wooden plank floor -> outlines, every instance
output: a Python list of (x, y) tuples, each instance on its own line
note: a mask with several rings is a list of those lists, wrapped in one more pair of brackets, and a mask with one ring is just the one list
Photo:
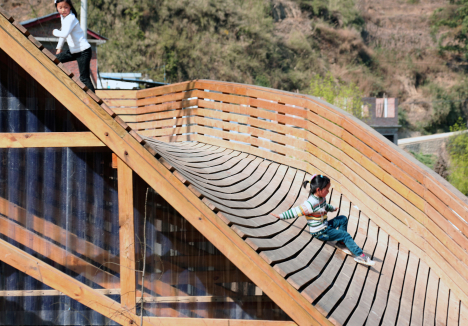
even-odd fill
[[(372, 268), (355, 263), (353, 258), (336, 249), (332, 243), (324, 243), (309, 236), (305, 218), (278, 220), (269, 213), (280, 213), (303, 202), (308, 196), (308, 189), (302, 188), (302, 182), (310, 179), (310, 175), (299, 170), (244, 153), (201, 143), (166, 143), (144, 137), (147, 142), (158, 154), (159, 160), (174, 171), (178, 177), (222, 218), (236, 233), (313, 305), (335, 325), (467, 325), (468, 310), (427, 264), (381, 229), (351, 202), (332, 188), (328, 201), (339, 209), (338, 213), (328, 215), (332, 219), (336, 214), (348, 216), (348, 231), (360, 247), (377, 262)], [(170, 236), (182, 238), (184, 232), (178, 231)], [(191, 237), (190, 242), (199, 240)]]

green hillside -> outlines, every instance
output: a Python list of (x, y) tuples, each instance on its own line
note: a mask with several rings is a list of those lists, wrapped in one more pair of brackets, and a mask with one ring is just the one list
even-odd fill
[[(329, 89), (322, 94), (339, 94), (344, 89), (367, 96), (397, 97), (399, 101), (400, 138), (449, 131), (460, 120), (466, 124), (468, 113), (467, 46), (464, 17), (468, 10), (468, 0), (194, 0), (88, 0), (88, 27), (110, 39), (98, 50), (100, 72), (140, 72), (157, 81), (177, 82), (200, 78), (253, 84), (302, 93), (316, 92), (322, 79), (334, 89)], [(22, 20), (50, 13), (54, 9), (49, 0), (19, 0), (3, 2), (0, 6)], [(75, 0), (75, 6), (79, 8), (79, 1)]]
[[(104, 47), (100, 57), (102, 71), (140, 71), (157, 80), (162, 80), (165, 68), (168, 82), (175, 82), (198, 78), (214, 79), (260, 85), (289, 90), (306, 90), (314, 73), (324, 73), (327, 69), (327, 58), (321, 54), (321, 42), (326, 42), (330, 46), (337, 46), (326, 39), (333, 38), (331, 26), (352, 27), (358, 31), (362, 29), (363, 22), (351, 0), (344, 1), (343, 12), (328, 12), (328, 1), (307, 0), (291, 1), (247, 0), (214, 0), (192, 1), (182, 0), (142, 1), (120, 0), (91, 0), (89, 21), (90, 27), (109, 37), (110, 41)], [(371, 65), (370, 58), (364, 47), (356, 50), (356, 56), (348, 63)]]

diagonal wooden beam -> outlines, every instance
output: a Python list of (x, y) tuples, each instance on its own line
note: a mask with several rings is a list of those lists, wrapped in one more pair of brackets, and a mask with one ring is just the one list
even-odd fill
[(0, 133), (0, 148), (30, 148), (32, 147), (36, 148), (45, 147), (102, 147), (106, 145), (101, 141), (91, 132), (44, 132), (42, 133)]
[[(329, 321), (267, 263), (196, 196), (184, 185), (131, 135), (124, 129), (125, 125), (116, 121), (86, 93), (82, 90), (51, 61), (41, 53), (38, 49), (4, 18), (0, 16), (0, 47), (28, 72), (48, 91), (82, 122), (119, 157), (154, 189), (158, 191), (168, 203), (174, 207), (219, 250), (259, 287), (287, 314), (296, 322), (301, 325), (330, 325)], [(182, 87), (192, 87), (190, 82)]]
[(59, 264), (85, 277), (91, 281), (96, 283), (107, 289), (115, 289), (120, 287), (120, 282), (118, 278), (111, 274), (102, 270), (69, 252), (32, 232), (8, 219), (0, 216), (0, 232), (15, 241), (29, 248)]
[[(61, 292), (56, 290), (7, 290), (5, 291), (0, 291), (0, 297), (21, 297), (42, 296), (61, 296), (66, 295)], [(120, 289), (95, 289), (95, 291), (105, 295), (120, 295), (121, 292)]]
[(98, 263), (101, 264), (115, 272), (119, 272), (119, 258), (112, 254), (108, 251), (99, 247), (94, 244), (79, 237), (73, 233), (66, 230), (55, 224), (35, 215), (29, 213), (23, 208), (11, 202), (4, 198), (0, 197), (0, 214), (5, 216), (23, 226), (27, 224), (26, 218), (28, 220), (28, 227), (41, 236), (46, 237), (58, 243), (67, 243), (72, 247), (74, 251), (84, 256), (89, 258)]
[[(120, 259), (108, 251), (97, 246), (58, 226), (37, 216), (27, 213), (25, 209), (1, 197), (0, 198), (0, 214), (8, 217), (8, 219), (18, 222), (21, 227), (26, 224), (26, 216), (29, 220), (29, 227), (38, 234), (41, 241), (46, 241), (46, 247), (52, 244), (46, 237), (58, 243), (64, 243), (66, 242), (72, 246), (74, 251), (91, 259), (115, 272), (120, 273)], [(158, 294), (163, 295), (174, 295), (183, 296), (188, 294), (174, 287), (167, 283), (158, 280), (151, 282), (145, 279), (145, 288), (156, 289)], [(119, 287), (119, 284), (110, 288)], [(31, 233), (35, 236), (38, 235)], [(16, 223), (10, 222), (16, 225)], [(68, 251), (66, 254), (70, 254)]]
[[(73, 299), (114, 321), (123, 325), (132, 323), (136, 324), (139, 320), (136, 315), (124, 310), (120, 304), (101, 293), (67, 275), (51, 266), (32, 256), (5, 241), (0, 239), (0, 260), (56, 290), (61, 292)], [(142, 324), (148, 326), (152, 324), (149, 320), (145, 319)]]

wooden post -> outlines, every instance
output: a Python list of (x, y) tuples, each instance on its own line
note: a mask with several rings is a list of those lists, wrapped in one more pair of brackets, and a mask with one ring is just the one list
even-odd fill
[(120, 258), (121, 306), (132, 314), (136, 313), (136, 293), (135, 270), (134, 222), (133, 206), (133, 180), (132, 175), (133, 171), (119, 158), (117, 158), (118, 178), (119, 223)]

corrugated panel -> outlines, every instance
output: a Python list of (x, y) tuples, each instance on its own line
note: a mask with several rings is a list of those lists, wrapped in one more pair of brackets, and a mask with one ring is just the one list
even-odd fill
[[(96, 289), (120, 288), (119, 269), (118, 204), (116, 170), (111, 168), (112, 154), (108, 148), (30, 148), (26, 149), (0, 149), (0, 237), (78, 280)], [(26, 72), (0, 50), (0, 132), (48, 132), (87, 131), (86, 127), (56, 100)], [(48, 295), (37, 295), (37, 290), (51, 290), (48, 286), (5, 264), (0, 262), (0, 324), (5, 325), (77, 325), (106, 325), (115, 323), (66, 296)], [(23, 289), (22, 293), (11, 293)], [(119, 294), (114, 299), (119, 300)]]
[[(111, 168), (111, 151), (104, 149), (93, 150), (65, 148), (61, 149), (0, 149), (0, 220), (3, 226), (0, 230), (2, 238), (80, 281), (96, 289), (120, 288), (118, 260), (110, 258), (119, 256), (117, 193), (116, 170)], [(55, 324), (70, 325), (64, 318), (64, 324), (58, 321), (65, 304), (71, 305), (71, 299), (42, 296), (33, 297), (10, 297), (4, 298), (10, 304), (0, 306), (0, 310), (6, 313), (5, 308), (14, 303), (17, 307), (17, 316), (9, 309), (7, 324), (27, 311), (29, 316), (36, 315), (40, 318)], [(24, 290), (31, 291), (50, 288), (22, 273), (4, 264), (0, 278), (0, 291)], [(101, 325), (102, 316), (98, 318), (94, 312), (88, 312), (93, 325)], [(31, 321), (21, 323), (31, 325), (39, 323), (31, 317)], [(74, 256), (82, 259), (78, 262), (66, 259)], [(42, 309), (48, 310), (47, 317), (39, 317), (43, 314)], [(27, 234), (21, 233), (24, 229), (28, 230)], [(43, 244), (40, 240), (46, 240)]]
[(87, 131), (89, 130), (60, 103), (15, 62), (0, 49), (0, 132), (54, 132), (77, 131)]

